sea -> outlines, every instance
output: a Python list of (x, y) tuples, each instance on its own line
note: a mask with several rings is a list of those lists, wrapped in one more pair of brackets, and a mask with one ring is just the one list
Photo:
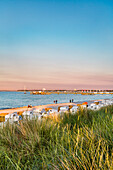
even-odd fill
[(82, 102), (95, 100), (102, 99), (113, 99), (113, 94), (101, 94), (89, 95), (73, 94), (58, 94), (42, 95), (33, 95), (28, 92), (25, 95), (24, 92), (0, 92), (0, 109), (4, 109), (20, 107), (31, 105), (34, 106), (40, 105), (53, 104), (55, 99), (56, 101), (57, 99), (58, 103), (66, 103), (70, 101), (72, 99), (77, 103)]

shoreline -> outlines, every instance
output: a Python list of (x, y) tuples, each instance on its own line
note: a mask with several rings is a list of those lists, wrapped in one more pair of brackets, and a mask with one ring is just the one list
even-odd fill
[[(12, 114), (10, 113), (18, 112), (22, 112), (23, 110), (23, 112), (27, 110), (28, 111), (32, 110), (33, 109), (44, 109), (50, 107), (54, 108), (58, 108), (60, 106), (66, 106), (73, 105), (73, 106), (78, 104), (79, 103), (79, 104), (85, 102), (83, 101), (79, 101), (79, 102), (67, 103), (63, 103), (53, 104), (41, 105), (33, 106), (30, 108), (28, 108), (28, 106), (19, 107), (15, 108), (2, 109), (0, 110), (0, 114), (5, 113)], [(89, 105), (90, 103), (96, 101), (100, 101), (101, 102), (103, 100), (107, 100), (105, 99), (99, 99), (101, 100), (97, 100), (85, 101), (88, 102)]]
[(43, 109), (48, 107), (52, 107), (65, 106), (72, 105), (76, 105), (76, 103), (60, 103), (56, 104), (50, 104), (44, 105), (32, 106), (32, 108), (28, 108), (27, 106), (15, 108), (8, 109), (4, 109), (0, 110), (0, 114), (3, 113), (7, 113), (11, 114), (11, 113), (24, 111), (29, 110), (29, 111), (35, 108), (36, 109), (41, 109), (39, 108)]

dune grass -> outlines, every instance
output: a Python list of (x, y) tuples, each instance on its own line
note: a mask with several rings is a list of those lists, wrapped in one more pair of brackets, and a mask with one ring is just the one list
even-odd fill
[(69, 113), (63, 114), (56, 117), (50, 117), (41, 121), (35, 120), (28, 121), (28, 120), (21, 122), (20, 125), (14, 124), (13, 125), (7, 124), (7, 126), (0, 130), (0, 169), (50, 169), (78, 169), (96, 169), (94, 170), (103, 169), (112, 169), (113, 165), (113, 106), (107, 106), (109, 107), (102, 108), (98, 111), (85, 110), (81, 110), (73, 115)]

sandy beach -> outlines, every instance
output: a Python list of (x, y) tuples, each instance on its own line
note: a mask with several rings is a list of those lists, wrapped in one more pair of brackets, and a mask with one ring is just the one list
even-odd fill
[[(79, 102), (75, 103), (65, 103), (51, 104), (44, 105), (32, 106), (32, 108), (28, 108), (27, 106), (15, 108), (7, 109), (0, 110), (0, 114), (3, 113), (9, 113), (10, 114), (16, 112), (23, 112), (27, 110), (29, 110), (29, 111), (33, 109), (34, 108), (35, 109), (39, 109), (52, 108), (56, 109), (60, 106), (65, 106), (74, 105), (72, 106), (79, 104), (77, 103), (81, 103), (83, 102)], [(87, 101), (89, 105), (91, 102), (94, 102), (94, 100), (90, 101)], [(103, 100), (97, 100), (95, 101), (100, 101), (100, 102)]]
[(27, 110), (32, 110), (33, 108), (40, 109), (48, 108), (49, 107), (56, 108), (60, 106), (67, 106), (72, 105), (76, 105), (76, 103), (61, 103), (57, 104), (53, 104), (43, 105), (34, 106), (31, 108), (26, 107), (28, 106), (15, 108), (7, 109), (0, 110), (0, 114), (3, 113), (9, 113), (10, 114), (14, 112), (22, 112), (23, 110), (23, 112)]

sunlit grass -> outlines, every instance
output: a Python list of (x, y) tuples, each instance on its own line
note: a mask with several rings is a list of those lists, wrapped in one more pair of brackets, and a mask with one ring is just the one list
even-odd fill
[(20, 125), (14, 124), (13, 125), (7, 124), (7, 126), (0, 130), (0, 169), (96, 169), (112, 169), (113, 165), (113, 106), (108, 106), (107, 108), (102, 108), (98, 111), (82, 110), (73, 115), (69, 113), (64, 114), (60, 116), (53, 116), (46, 118), (39, 122), (38, 119), (29, 121), (27, 120), (20, 123)]

